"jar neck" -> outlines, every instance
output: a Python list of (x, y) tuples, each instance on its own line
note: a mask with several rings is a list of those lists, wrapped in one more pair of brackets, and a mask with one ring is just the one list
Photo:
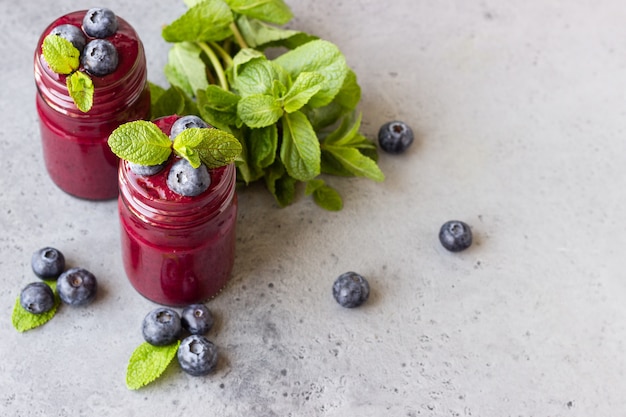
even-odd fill
[[(147, 77), (147, 68), (144, 48), (136, 32), (126, 21), (118, 17), (118, 32), (109, 39), (116, 46), (119, 56), (119, 63), (117, 69), (111, 74), (101, 77), (90, 75), (94, 85), (93, 107), (88, 112), (84, 113), (77, 108), (69, 94), (66, 83), (68, 76), (54, 73), (48, 65), (43, 56), (41, 47), (45, 38), (53, 28), (61, 24), (71, 24), (80, 27), (85, 11), (78, 11), (61, 17), (51, 24), (42, 34), (38, 43), (34, 58), (34, 66), (35, 82), (39, 93), (46, 104), (57, 112), (73, 118), (81, 119), (86, 123), (99, 123), (103, 120), (111, 119), (123, 109), (136, 102), (146, 87)], [(82, 65), (78, 70), (83, 71)]]
[(227, 209), (235, 197), (235, 187), (236, 173), (234, 164), (219, 168), (210, 170), (211, 184), (205, 192), (195, 197), (178, 196), (174, 199), (169, 198), (165, 195), (173, 195), (169, 190), (165, 193), (154, 188), (154, 184), (159, 184), (160, 188), (164, 186), (166, 175), (170, 168), (172, 160), (161, 174), (155, 174), (161, 178), (152, 179), (134, 174), (130, 169), (127, 162), (122, 160), (119, 170), (120, 199), (128, 210), (143, 222), (154, 226), (172, 229), (181, 229), (193, 227), (207, 222)]

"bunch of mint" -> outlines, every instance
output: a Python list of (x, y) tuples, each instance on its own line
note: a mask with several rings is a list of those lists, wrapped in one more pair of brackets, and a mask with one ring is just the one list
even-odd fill
[[(163, 29), (162, 36), (167, 41), (173, 43), (164, 72), (171, 86), (167, 90), (151, 83), (152, 103), (152, 118), (173, 114), (196, 114), (219, 129), (232, 133), (242, 145), (242, 154), (237, 158), (238, 181), (246, 184), (263, 180), (280, 206), (287, 206), (295, 200), (298, 184), (305, 183), (305, 193), (312, 196), (318, 205), (329, 210), (341, 210), (343, 203), (340, 194), (321, 177), (325, 174), (340, 176), (360, 176), (383, 182), (384, 176), (377, 164), (377, 149), (374, 143), (359, 133), (361, 117), (355, 110), (360, 99), (361, 91), (354, 72), (347, 65), (345, 57), (334, 44), (303, 32), (279, 27), (292, 19), (292, 12), (283, 0), (266, 0), (259, 2), (240, 0), (184, 0), (189, 10)], [(265, 53), (269, 47), (282, 52), (271, 60)]]

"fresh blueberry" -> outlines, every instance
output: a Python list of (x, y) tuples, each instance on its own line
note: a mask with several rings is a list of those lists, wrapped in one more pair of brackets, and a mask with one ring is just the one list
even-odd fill
[(353, 272), (347, 272), (340, 275), (335, 281), (333, 285), (332, 292), (335, 299), (341, 306), (349, 308), (357, 307), (364, 303), (369, 298), (370, 288), (368, 282), (364, 277), (357, 273)]
[(405, 123), (401, 121), (391, 121), (382, 125), (378, 133), (378, 139), (380, 147), (386, 152), (394, 154), (399, 154), (404, 152), (414, 142), (414, 135), (412, 129)]
[(54, 298), (54, 294), (50, 286), (42, 282), (36, 282), (29, 284), (21, 291), (20, 298), (20, 305), (27, 311), (34, 314), (41, 314), (51, 310), (53, 307), (55, 302)]
[(142, 323), (142, 332), (145, 340), (149, 343), (156, 346), (163, 346), (168, 345), (174, 342), (180, 337), (182, 330), (181, 320), (179, 314), (173, 309), (165, 307), (160, 307), (153, 310), (146, 315)]
[(192, 334), (202, 335), (207, 333), (213, 325), (214, 321), (212, 314), (208, 308), (203, 304), (192, 304), (183, 309), (181, 316), (182, 327)]
[(87, 41), (82, 30), (76, 26), (69, 24), (64, 24), (56, 27), (52, 29), (50, 33), (61, 37), (67, 40), (72, 43), (75, 48), (80, 52), (82, 52), (85, 46)]
[(38, 250), (33, 253), (31, 259), (31, 266), (34, 273), (41, 279), (55, 279), (65, 270), (65, 259), (63, 254), (57, 249), (50, 247), (45, 247)]
[(88, 304), (94, 300), (97, 292), (97, 281), (95, 276), (90, 272), (82, 268), (71, 268), (60, 275), (57, 281), (57, 291), (61, 300), (65, 303), (72, 306), (80, 306)]
[(210, 175), (205, 165), (201, 164), (198, 168), (193, 168), (186, 159), (182, 158), (173, 163), (167, 178), (167, 185), (175, 193), (185, 196), (196, 196), (202, 193), (209, 188), (211, 181)]
[(439, 234), (439, 239), (442, 245), (449, 251), (456, 252), (466, 249), (472, 244), (472, 233), (470, 228), (465, 222), (453, 220), (455, 221), (448, 221), (441, 226)]
[(96, 38), (106, 38), (116, 33), (118, 26), (117, 17), (110, 9), (104, 8), (93, 8), (88, 10), (83, 19), (83, 29), (87, 35)]
[(205, 337), (201, 335), (191, 335), (184, 339), (178, 349), (177, 356), (181, 368), (187, 373), (193, 376), (200, 376), (209, 374), (216, 368), (218, 356), (217, 347)]
[(211, 127), (204, 120), (197, 116), (193, 115), (188, 115), (180, 118), (172, 125), (170, 133), (170, 139), (174, 140), (178, 134), (184, 130), (191, 128), (206, 128)]
[(114, 45), (109, 41), (101, 39), (96, 39), (88, 42), (81, 56), (81, 62), (84, 68), (90, 73), (96, 76), (103, 76), (114, 72), (118, 65), (119, 59), (117, 51)]
[(154, 175), (158, 173), (163, 170), (166, 165), (166, 163), (155, 165), (144, 165), (136, 164), (128, 161), (128, 167), (134, 174), (144, 176), (149, 176)]

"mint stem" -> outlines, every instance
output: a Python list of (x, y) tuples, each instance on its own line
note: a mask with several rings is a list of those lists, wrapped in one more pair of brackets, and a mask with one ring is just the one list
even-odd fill
[(198, 45), (208, 57), (212, 65), (215, 70), (220, 83), (221, 88), (228, 91), (229, 87), (225, 74), (223, 67), (214, 51), (212, 50), (206, 42), (197, 42)]
[(232, 67), (233, 65), (233, 60), (229, 53), (217, 43), (213, 41), (212, 40), (209, 44), (221, 57), (225, 64), (226, 68)]
[(238, 27), (234, 21), (229, 26), (235, 38), (241, 49), (245, 49), (249, 47), (243, 37)]

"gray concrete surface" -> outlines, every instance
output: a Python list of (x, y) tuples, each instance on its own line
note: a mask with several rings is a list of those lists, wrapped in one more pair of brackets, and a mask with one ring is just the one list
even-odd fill
[[(626, 319), (625, 232), (626, 78), (626, 10), (620, 1), (557, 0), (501, 1), (288, 1), (296, 17), (289, 26), (314, 33), (339, 45), (358, 75), (363, 91), (364, 134), (373, 137), (382, 122), (397, 118), (410, 122), (417, 134), (416, 144), (404, 156), (381, 155), (380, 164), (388, 179), (382, 185), (365, 180), (328, 179), (346, 198), (343, 212), (325, 213), (305, 197), (287, 209), (279, 209), (260, 186), (241, 191), (236, 264), (230, 286), (209, 305), (218, 319), (210, 337), (222, 350), (218, 370), (210, 377), (193, 378), (172, 365), (161, 380), (137, 392), (126, 390), (124, 376), (128, 357), (141, 340), (140, 321), (154, 305), (133, 291), (120, 264), (116, 202), (94, 203), (71, 198), (52, 185), (43, 166), (36, 121), (31, 57), (40, 31), (58, 15), (96, 5), (76, 0), (1, 1), (0, 7), (2, 66), (0, 174), (0, 416), (142, 416), (146, 415), (311, 416), (589, 417), (626, 415)], [(72, 265), (86, 266), (100, 278), (101, 292), (95, 304), (79, 310), (64, 308), (46, 326), (20, 335), (11, 327), (10, 312), (21, 287), (34, 279), (29, 265), (30, 253), (47, 244), (63, 250)], [(160, 28), (185, 10), (182, 1), (137, 2), (104, 0), (97, 5), (110, 7), (136, 27), (147, 48), (150, 80), (165, 86), (163, 67), (169, 46), (160, 38)], [(355, 310), (341, 309), (329, 295), (333, 279), (345, 270), (358, 270), (370, 280), (372, 295), (367, 305)], [(477, 242), (467, 253), (450, 254), (437, 241), (438, 226), (453, 217), (471, 223)]]

